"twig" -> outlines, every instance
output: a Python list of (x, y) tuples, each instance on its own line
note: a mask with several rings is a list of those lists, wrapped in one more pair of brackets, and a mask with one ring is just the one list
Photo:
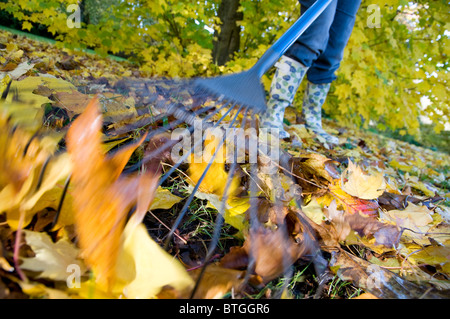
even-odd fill
[[(186, 271), (191, 271), (197, 269), (198, 269), (204, 266), (204, 264), (200, 264), (200, 265), (192, 267), (193, 268), (186, 269)], [(222, 255), (218, 254), (216, 254), (210, 258), (208, 262), (208, 263), (213, 260), (220, 257)]]
[(22, 233), (22, 229), (24, 221), (25, 216), (25, 212), (21, 209), (19, 215), (19, 220), (15, 238), (13, 254), (13, 258), (15, 269), (17, 272), (21, 280), (25, 282), (27, 281), (27, 278), (20, 268), (19, 265), (19, 257), (20, 241)]
[[(148, 211), (157, 221), (167, 229), (170, 231), (170, 227), (169, 227), (156, 216), (152, 211)], [(185, 244), (187, 244), (187, 241), (179, 235), (178, 234), (174, 232), (174, 236), (181, 240)]]

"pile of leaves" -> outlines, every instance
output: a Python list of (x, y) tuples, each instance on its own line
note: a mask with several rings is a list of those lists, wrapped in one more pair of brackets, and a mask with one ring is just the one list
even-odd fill
[[(182, 165), (171, 178), (158, 186), (159, 176), (174, 164), (168, 151), (153, 157), (155, 150), (171, 139), (165, 134), (146, 140), (147, 133), (170, 119), (159, 118), (149, 121), (146, 114), (142, 115), (134, 97), (117, 93), (117, 82), (123, 76), (145, 76), (133, 66), (84, 54), (76, 55), (22, 38), (10, 42), (11, 34), (1, 33), (0, 158), (0, 298), (189, 298), (201, 271), (219, 211), (223, 213), (224, 221), (216, 254), (209, 260), (193, 298), (270, 298), (326, 298), (363, 296), (377, 298), (448, 298), (450, 286), (450, 220), (448, 172), (450, 167), (448, 155), (351, 128), (342, 128), (329, 121), (325, 128), (339, 137), (339, 146), (331, 147), (306, 130), (297, 110), (291, 108), (286, 115), (292, 140), (284, 143), (279, 166), (240, 164), (231, 175), (228, 166), (215, 159), (170, 241), (169, 228), (176, 222), (181, 210), (207, 165), (203, 162)], [(139, 172), (123, 173), (147, 157)], [(206, 140), (204, 147), (214, 150), (220, 146), (213, 140)], [(338, 291), (338, 286), (350, 288), (347, 292)], [(221, 200), (227, 195), (224, 207)]]

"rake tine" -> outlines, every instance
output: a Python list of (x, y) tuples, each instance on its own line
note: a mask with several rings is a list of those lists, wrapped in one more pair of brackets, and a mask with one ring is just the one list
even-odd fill
[(49, 156), (44, 163), (39, 175), (36, 187), (36, 191), (38, 191), (42, 184), (43, 179), (44, 175), (45, 172), (50, 161), (52, 157), (53, 156)]
[[(220, 231), (224, 221), (225, 207), (229, 194), (229, 188), (231, 185), (237, 165), (237, 155), (235, 152), (235, 157), (230, 168), (229, 173), (224, 191), (224, 193), (219, 210), (218, 209), (219, 214), (217, 214), (212, 240), (208, 248), (208, 252), (201, 270), (195, 285), (192, 291), (189, 299), (193, 299), (202, 279), (207, 266), (209, 261), (213, 255), (219, 240), (220, 235)], [(249, 110), (246, 110), (241, 126), (241, 127), (245, 127), (246, 117)]]
[(64, 201), (66, 195), (71, 179), (71, 175), (69, 175), (66, 180), (64, 186), (60, 201), (57, 209), (56, 214), (49, 229), (53, 229), (56, 225), (60, 215)]
[[(293, 274), (293, 269), (290, 264), (290, 259), (289, 252), (283, 254), (282, 262), (283, 266), (283, 274), (284, 282), (281, 288), (277, 294), (272, 297), (275, 299), (280, 299), (284, 290), (288, 287), (289, 281)], [(282, 223), (280, 229), (282, 231), (283, 241), (287, 242), (291, 240), (288, 231), (286, 223)], [(276, 185), (281, 188), (281, 182), (277, 173), (276, 176), (271, 176), (272, 180), (276, 180)], [(275, 207), (279, 206), (282, 207), (282, 205), (278, 205), (281, 201), (279, 197), (275, 195)]]
[[(172, 146), (172, 144), (179, 142), (175, 141), (172, 143), (168, 143), (161, 147), (160, 147), (146, 155), (142, 160), (124, 170), (125, 173), (129, 173), (135, 171), (144, 164), (150, 160), (156, 157), (166, 150)], [(185, 122), (181, 119), (179, 119), (173, 122), (172, 122), (167, 126), (165, 126), (151, 132), (146, 138), (147, 142), (153, 137), (157, 135), (165, 132)], [(205, 117), (204, 121), (208, 120), (228, 105), (226, 103), (219, 108), (209, 114)], [(188, 130), (191, 135), (194, 130), (194, 126), (190, 126)], [(202, 112), (198, 112), (199, 115), (206, 110), (202, 109)]]
[[(214, 159), (217, 155), (226, 138), (226, 134), (223, 139), (219, 143), (210, 161), (199, 179), (192, 192), (188, 198), (180, 213), (170, 231), (165, 242), (164, 249), (167, 250), (171, 239), (176, 228), (177, 229), (189, 206), (194, 197), (194, 196), (214, 161)], [(237, 118), (239, 111), (230, 123), (230, 127), (232, 127)], [(243, 108), (243, 104), (239, 109), (240, 112)]]
[[(186, 160), (188, 156), (190, 156), (194, 150), (198, 147), (203, 143), (205, 138), (203, 136), (202, 139), (198, 141), (193, 146), (187, 153), (182, 156), (174, 166), (166, 173), (161, 177), (160, 181), (158, 186), (161, 186), (168, 177)], [(236, 105), (237, 104), (233, 104), (221, 118), (217, 121), (213, 127), (214, 128), (218, 126), (222, 121), (231, 111)], [(236, 116), (233, 121), (238, 117)]]
[(38, 131), (36, 131), (30, 138), (24, 148), (22, 155), (22, 157), (26, 157), (25, 156), (27, 152), (29, 147), (34, 139), (37, 138), (38, 134)]
[[(326, 270), (327, 261), (323, 257), (320, 248), (319, 244), (314, 235), (314, 231), (312, 228), (302, 215), (302, 214), (297, 213), (297, 217), (299, 218), (301, 223), (304, 228), (304, 235), (305, 233), (304, 240), (306, 245), (310, 245), (312, 248), (312, 261), (314, 265), (316, 273), (319, 278)], [(295, 201), (297, 208), (301, 209), (301, 203), (299, 199), (295, 197)]]
[[(257, 197), (258, 187), (255, 180), (252, 178), (250, 178), (250, 182), (249, 189), (250, 190), (249, 195), (250, 201), (249, 199), (250, 206), (249, 211), (250, 219), (249, 233), (257, 227)], [(247, 283), (250, 277), (250, 275), (253, 271), (255, 266), (255, 258), (252, 256), (255, 256), (253, 245), (251, 245), (248, 254), (248, 263), (243, 283)], [(250, 176), (257, 176), (257, 163), (250, 163)], [(254, 118), (252, 122), (252, 127), (256, 129), (256, 119)]]
[(10, 90), (12, 82), (12, 80), (11, 78), (7, 85), (4, 91), (3, 91), (0, 99), (3, 100), (5, 100)]
[[(267, 144), (265, 149), (267, 150), (267, 155), (258, 147), (258, 151), (261, 155), (266, 157), (269, 161), (268, 165), (269, 169), (268, 175), (272, 182), (273, 187), (275, 191), (274, 196), (274, 208), (283, 207), (283, 205), (280, 196), (276, 191), (278, 189), (283, 191), (279, 173), (279, 165), (275, 165), (276, 167), (276, 171), (271, 171), (274, 167), (274, 162), (273, 158), (268, 153), (273, 151), (271, 145)], [(279, 299), (282, 295), (283, 291), (286, 289), (289, 284), (289, 281), (293, 274), (293, 267), (291, 267), (291, 262), (289, 254), (283, 253), (282, 263), (283, 267), (283, 274), (284, 282), (282, 286), (278, 291), (273, 297), (275, 299)], [(280, 215), (277, 214), (277, 223), (279, 226), (278, 230), (282, 232), (283, 242), (288, 242), (291, 240), (286, 223), (282, 220)], [(261, 139), (259, 142), (261, 143)]]

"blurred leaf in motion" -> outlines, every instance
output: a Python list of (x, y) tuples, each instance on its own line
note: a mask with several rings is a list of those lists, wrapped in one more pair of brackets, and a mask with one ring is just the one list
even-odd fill
[(120, 288), (126, 297), (135, 299), (150, 298), (154, 298), (161, 290), (164, 286), (170, 286), (180, 292), (180, 293), (193, 286), (193, 281), (184, 268), (180, 263), (158, 245), (149, 235), (144, 225), (142, 224), (133, 216), (127, 224), (123, 234), (123, 245), (118, 256), (117, 269), (116, 268), (118, 281), (123, 283), (123, 289), (120, 285), (114, 289)]
[(136, 203), (139, 214), (146, 213), (156, 189), (156, 179), (152, 172), (147, 172), (139, 176), (119, 176), (131, 155), (143, 140), (123, 148), (114, 154), (105, 156), (101, 144), (101, 133), (102, 119), (99, 109), (98, 99), (94, 98), (79, 117), (74, 121), (67, 134), (67, 147), (73, 163), (73, 171), (72, 175), (75, 216), (75, 223), (82, 255), (88, 265), (93, 268), (98, 284), (106, 290), (110, 290), (115, 280), (115, 272), (121, 237), (127, 215)]
[(51, 192), (58, 188), (60, 183), (69, 175), (71, 168), (69, 157), (65, 154), (54, 156), (59, 139), (51, 135), (41, 137), (25, 130), (20, 127), (12, 127), (10, 123), (0, 114), (0, 211), (6, 212), (8, 225), (13, 229), (17, 229), (21, 213), (23, 214), (23, 226), (27, 225), (37, 211), (36, 207), (45, 196), (47, 192)]

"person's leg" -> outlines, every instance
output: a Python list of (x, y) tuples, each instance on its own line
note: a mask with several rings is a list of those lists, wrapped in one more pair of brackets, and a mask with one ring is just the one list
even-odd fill
[(322, 129), (322, 106), (325, 101), (327, 95), (330, 87), (330, 83), (336, 79), (335, 72), (339, 67), (343, 57), (344, 51), (353, 28), (357, 11), (361, 2), (360, 0), (338, 0), (335, 16), (329, 31), (329, 39), (325, 50), (312, 64), (307, 73), (308, 82), (303, 101), (302, 111), (305, 118), (307, 128), (314, 133), (324, 138), (328, 143), (337, 144), (338, 138), (329, 134)]
[(338, 144), (340, 139), (327, 133), (322, 127), (322, 106), (327, 96), (331, 83), (315, 84), (308, 81), (303, 100), (302, 111), (305, 121), (305, 127), (311, 132), (322, 137), (327, 143), (334, 144)]
[(286, 107), (291, 104), (298, 88), (307, 70), (305, 66), (298, 62), (286, 56), (282, 56), (279, 61), (275, 65), (276, 71), (271, 84), (270, 95), (267, 104), (267, 111), (260, 116), (260, 128), (274, 128), (278, 129), (279, 138), (288, 138), (289, 134), (283, 129), (283, 120)]
[[(306, 67), (310, 67), (313, 63), (325, 50), (329, 39), (329, 31), (333, 21), (337, 6), (338, 0), (333, 0), (329, 5), (293, 44), (287, 51), (285, 55), (300, 62)], [(317, 0), (299, 0), (301, 7), (301, 15), (314, 4)]]
[(334, 19), (329, 30), (329, 37), (323, 53), (318, 56), (309, 67), (307, 77), (310, 82), (317, 84), (330, 83), (336, 79), (335, 73), (338, 69), (343, 58), (345, 48), (351, 35), (354, 26), (356, 15), (362, 0), (338, 0)]
[[(337, 0), (334, 0), (303, 34), (280, 59), (275, 66), (277, 69), (272, 81), (269, 98), (267, 104), (268, 110), (260, 116), (260, 127), (265, 128), (278, 128), (280, 138), (286, 138), (290, 135), (283, 129), (283, 121), (285, 108), (291, 104), (295, 96), (297, 90), (308, 68), (312, 63), (325, 49), (328, 39), (328, 32), (334, 16)], [(300, 0), (302, 15), (316, 0)]]

